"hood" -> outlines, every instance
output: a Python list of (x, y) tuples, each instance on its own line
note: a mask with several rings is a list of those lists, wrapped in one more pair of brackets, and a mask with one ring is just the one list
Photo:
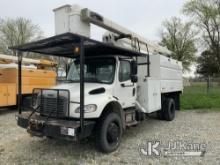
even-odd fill
[[(54, 89), (62, 89), (69, 90), (70, 92), (71, 101), (72, 99), (77, 100), (75, 99), (79, 100), (80, 92), (80, 84), (78, 83), (70, 83), (66, 84), (66, 83), (64, 84), (60, 84), (53, 88)], [(107, 93), (111, 92), (111, 85), (106, 84), (94, 83), (85, 83), (84, 92), (85, 90), (85, 96), (92, 95), (91, 93), (90, 95), (90, 92), (96, 90), (105, 88), (104, 89), (106, 90), (102, 93), (104, 93), (108, 92)]]

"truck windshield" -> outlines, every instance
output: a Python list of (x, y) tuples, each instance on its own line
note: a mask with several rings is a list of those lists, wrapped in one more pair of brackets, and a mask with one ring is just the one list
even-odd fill
[[(85, 82), (96, 83), (104, 83), (109, 84), (113, 83), (114, 79), (115, 72), (115, 68), (116, 60), (113, 58), (97, 58), (95, 59), (87, 59), (85, 60), (84, 71), (84, 76)], [(80, 80), (80, 62), (79, 60), (75, 60), (72, 64), (69, 71), (67, 78), (68, 81), (75, 82), (79, 82)]]

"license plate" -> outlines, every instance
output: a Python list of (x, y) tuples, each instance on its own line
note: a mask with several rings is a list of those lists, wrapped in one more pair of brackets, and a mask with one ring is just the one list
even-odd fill
[(74, 128), (70, 128), (62, 127), (60, 131), (61, 134), (71, 136), (75, 136), (75, 129)]
[(75, 136), (75, 129), (69, 128), (68, 129), (68, 135), (71, 136)]

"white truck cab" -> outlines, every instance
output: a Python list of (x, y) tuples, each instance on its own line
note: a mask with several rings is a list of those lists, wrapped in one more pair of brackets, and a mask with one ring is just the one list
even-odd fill
[[(97, 57), (87, 58), (85, 61), (85, 114), (84, 118), (99, 118), (104, 109), (109, 103), (114, 102), (118, 102), (122, 108), (135, 107), (136, 103), (137, 93), (136, 88), (137, 84), (131, 81), (131, 63), (132, 59), (124, 58), (120, 56), (109, 56), (105, 57)], [(79, 79), (80, 79), (79, 70), (79, 60), (75, 60), (71, 65), (66, 81), (55, 87), (55, 88), (60, 89), (66, 89), (70, 91), (70, 100), (74, 103), (71, 103), (70, 108), (70, 116), (74, 118), (79, 118), (79, 104), (74, 102), (80, 102)]]
[[(31, 112), (22, 113), (22, 108), (19, 103), (19, 114), (17, 115), (18, 125), (27, 129), (30, 134), (34, 136), (43, 136), (67, 139), (68, 140), (79, 140), (95, 133), (97, 147), (102, 151), (107, 153), (115, 151), (119, 146), (123, 132), (129, 127), (138, 125), (149, 114), (156, 112), (159, 119), (170, 121), (174, 120), (175, 116), (175, 111), (180, 109), (180, 95), (183, 91), (182, 74), (182, 63), (173, 59), (169, 56), (170, 51), (141, 37), (134, 33), (120, 26), (96, 13), (78, 6), (65, 5), (59, 8), (55, 9), (55, 17), (56, 31), (58, 35), (38, 41), (11, 48), (21, 52), (32, 52), (63, 57), (72, 58), (72, 62), (66, 80), (51, 89), (35, 89), (33, 92), (33, 109), (30, 108)], [(110, 31), (103, 36), (103, 42), (90, 39), (90, 23), (96, 24)], [(22, 57), (20, 54), (18, 71), (19, 93), (21, 92), (21, 65)]]

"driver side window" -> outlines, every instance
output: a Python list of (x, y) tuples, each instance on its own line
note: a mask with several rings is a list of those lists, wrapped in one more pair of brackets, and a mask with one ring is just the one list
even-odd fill
[(130, 80), (131, 76), (131, 71), (130, 62), (128, 61), (120, 61), (119, 77), (119, 81), (122, 82)]

